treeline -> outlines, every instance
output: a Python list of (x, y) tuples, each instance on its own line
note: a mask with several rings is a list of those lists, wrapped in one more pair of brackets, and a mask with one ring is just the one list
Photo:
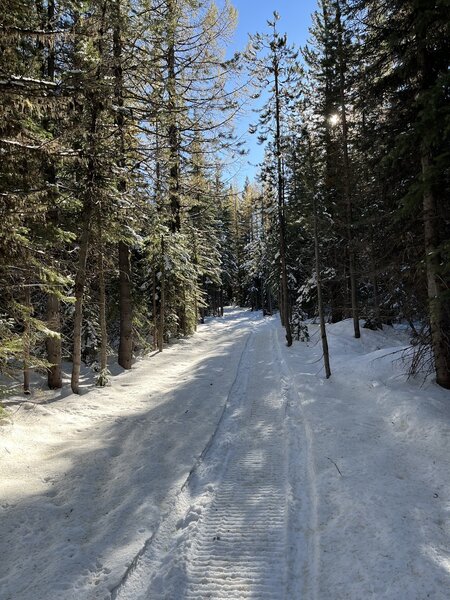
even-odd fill
[(252, 129), (267, 148), (252, 214), (258, 223), (251, 262), (262, 307), (266, 308), (268, 294), (279, 290), (280, 311), (288, 342), (306, 333), (301, 320), (306, 316), (320, 315), (326, 374), (330, 374), (325, 324), (352, 317), (355, 337), (360, 337), (360, 322), (374, 329), (403, 319), (412, 326), (416, 351), (411, 369), (435, 370), (438, 384), (450, 389), (450, 5), (447, 1), (409, 0), (319, 0), (308, 45), (299, 54), (277, 30), (277, 13), (269, 24), (269, 33), (253, 36), (247, 52), (255, 83), (263, 93), (264, 102), (258, 121)]
[(230, 237), (236, 215), (234, 193), (223, 183), (222, 163), (228, 151), (237, 151), (230, 123), (239, 103), (231, 79), (236, 71), (236, 59), (225, 60), (224, 47), (234, 27), (236, 14), (228, 2), (219, 10), (214, 3), (183, 0), (41, 0), (34, 2), (1, 0), (0, 16), (0, 372), (17, 377), (22, 370), (24, 391), (29, 392), (31, 368), (47, 372), (50, 389), (62, 386), (61, 363), (72, 361), (72, 391), (79, 392), (81, 363), (97, 362), (99, 386), (107, 383), (107, 355), (115, 348), (120, 366), (130, 369), (133, 354), (152, 346), (159, 348), (172, 337), (192, 333), (209, 303), (217, 313), (230, 298), (235, 268)]

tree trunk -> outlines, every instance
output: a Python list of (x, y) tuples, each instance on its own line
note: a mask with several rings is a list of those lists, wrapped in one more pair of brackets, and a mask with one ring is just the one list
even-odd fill
[(31, 341), (30, 337), (31, 333), (30, 329), (31, 305), (31, 298), (30, 287), (26, 284), (24, 291), (24, 295), (25, 315), (24, 320), (23, 343), (23, 390), (24, 394), (29, 395), (30, 393), (30, 351)]
[(200, 316), (200, 324), (204, 324), (205, 322), (206, 311), (205, 307), (203, 303), (204, 302), (208, 300), (208, 298), (206, 290), (206, 279), (204, 275), (202, 277), (201, 289), (204, 291), (204, 294), (202, 305), (201, 305), (199, 310)]
[(340, 0), (336, 0), (336, 19), (338, 38), (339, 74), (339, 86), (341, 110), (342, 141), (343, 161), (343, 174), (344, 196), (346, 207), (346, 226), (349, 268), (350, 290), (353, 323), (354, 327), (354, 338), (360, 338), (359, 314), (357, 299), (357, 288), (355, 251), (354, 244), (352, 226), (353, 228), (352, 204), (352, 200), (350, 188), (350, 163), (348, 147), (348, 132), (347, 115), (345, 103), (345, 70), (343, 44), (343, 32), (340, 7)]
[(450, 390), (450, 311), (448, 297), (448, 290), (442, 277), (440, 265), (442, 258), (439, 248), (439, 224), (437, 207), (434, 193), (427, 181), (430, 168), (430, 153), (424, 142), (421, 149), (421, 157), (422, 173), (424, 181), (423, 206), (423, 215), (425, 235), (425, 250), (430, 321), (432, 345), (435, 362), (436, 382), (443, 387)]
[[(445, 389), (450, 389), (450, 309), (448, 280), (442, 272), (444, 257), (441, 250), (440, 218), (435, 192), (430, 181), (430, 176), (435, 166), (430, 143), (424, 139), (421, 145), (420, 152), (423, 188), (423, 207), (424, 241), (430, 325), (436, 376), (436, 382)], [(426, 93), (435, 84), (436, 75), (431, 58), (426, 49), (426, 42), (423, 38), (423, 30), (416, 28), (416, 33), (419, 44), (418, 57), (420, 69), (421, 90)]]
[(81, 342), (83, 309), (83, 299), (86, 280), (86, 270), (89, 248), (92, 208), (89, 202), (83, 213), (82, 220), (82, 232), (80, 241), (78, 267), (75, 280), (75, 302), (73, 340), (71, 387), (73, 393), (79, 394), (79, 381), (81, 366)]
[(157, 300), (157, 284), (156, 273), (153, 274), (152, 295), (152, 312), (153, 322), (152, 345), (154, 351), (158, 348), (158, 323)]
[[(47, 361), (52, 365), (48, 368), (47, 375), (47, 382), (49, 389), (58, 389), (62, 387), (61, 352), (62, 346), (60, 334), (61, 323), (60, 312), (60, 301), (57, 295), (49, 293), (47, 300), (47, 327), (59, 335), (47, 337), (45, 343), (46, 347)], [(48, 41), (46, 55), (43, 62), (43, 76), (54, 82), (56, 53), (54, 44)], [(55, 7), (55, 0), (48, 0), (47, 5), (47, 12), (43, 28), (50, 30), (54, 27)], [(54, 190), (57, 181), (55, 164), (53, 159), (49, 155), (48, 160), (50, 161), (47, 167), (47, 180)], [(48, 221), (54, 225), (58, 225), (58, 215), (55, 203), (53, 207), (47, 214)], [(52, 133), (51, 121), (44, 120), (46, 130)], [(54, 191), (49, 191), (49, 199), (54, 202), (56, 200)]]
[(371, 277), (373, 289), (373, 301), (374, 309), (373, 313), (374, 319), (374, 324), (376, 328), (382, 329), (382, 323), (380, 311), (377, 271), (375, 262), (374, 253), (374, 243), (373, 238), (370, 245)]
[(101, 222), (99, 222), (99, 253), (98, 260), (99, 274), (99, 319), (101, 336), (100, 345), (100, 370), (97, 385), (101, 387), (105, 386), (108, 382), (107, 365), (107, 334), (106, 311), (105, 277), (104, 274), (104, 256), (102, 240), (101, 226)]
[(283, 297), (282, 290), (281, 275), (280, 278), (278, 294), (278, 303), (280, 311), (280, 316), (281, 324), (284, 328), (285, 320), (284, 322), (285, 317), (283, 309), (282, 310), (283, 304)]
[[(47, 369), (47, 384), (50, 389), (58, 389), (62, 387), (62, 370), (61, 366), (62, 358), (61, 326), (60, 305), (60, 300), (58, 296), (49, 292), (47, 296), (47, 309), (46, 313), (47, 327), (56, 334), (47, 337), (45, 342), (47, 359), (51, 366)], [(47, 215), (48, 221), (55, 225), (58, 223), (58, 215), (56, 210), (50, 210)], [(53, 184), (56, 183), (56, 175), (53, 163), (49, 168), (48, 181)], [(54, 261), (53, 262), (53, 268), (56, 268)]]
[[(79, 394), (79, 381), (81, 366), (81, 342), (83, 311), (83, 300), (87, 274), (87, 261), (89, 250), (91, 227), (91, 222), (94, 212), (94, 203), (98, 200), (95, 182), (97, 174), (97, 156), (96, 139), (99, 115), (102, 109), (102, 103), (95, 96), (92, 100), (90, 124), (88, 131), (90, 142), (87, 153), (88, 160), (86, 178), (86, 194), (83, 200), (83, 211), (81, 217), (81, 235), (80, 239), (78, 267), (75, 279), (75, 307), (74, 322), (73, 359), (71, 382), (71, 386), (73, 393)], [(103, 42), (106, 8), (106, 2), (103, 6), (102, 15), (99, 25), (97, 43), (98, 52), (100, 60), (103, 56)], [(100, 80), (102, 61), (98, 60), (95, 79)]]
[(131, 369), (132, 363), (133, 339), (133, 331), (132, 320), (133, 316), (131, 290), (131, 279), (130, 250), (128, 245), (121, 240), (118, 247), (119, 261), (119, 295), (120, 317), (120, 337), (118, 355), (118, 362), (121, 367), (125, 369)]
[(324, 366), (327, 380), (331, 376), (331, 372), (329, 356), (329, 351), (326, 330), (325, 317), (324, 312), (322, 294), (321, 265), (318, 229), (318, 220), (315, 194), (313, 194), (314, 241), (315, 253), (316, 280), (318, 307), (323, 354)]
[[(47, 361), (52, 365), (48, 368), (47, 381), (49, 389), (58, 389), (62, 387), (61, 352), (61, 338), (59, 334), (58, 336), (50, 336), (46, 338), (46, 345)], [(50, 330), (59, 333), (61, 328), (60, 309), (60, 303), (59, 298), (55, 295), (49, 294), (47, 298), (47, 325)]]
[[(120, 336), (118, 354), (118, 364), (125, 369), (130, 369), (132, 365), (133, 339), (133, 312), (131, 286), (131, 264), (130, 259), (131, 253), (128, 244), (121, 240), (118, 245), (119, 267), (119, 299), (120, 321)], [(115, 82), (114, 94), (116, 103), (119, 108), (123, 108), (124, 104), (123, 91), (123, 78), (122, 59), (123, 49), (121, 19), (121, 0), (116, 0), (115, 8), (116, 16), (116, 21), (113, 34), (113, 51), (115, 62), (114, 72)], [(123, 111), (118, 110), (116, 116), (116, 122), (118, 133), (119, 146), (117, 165), (123, 171), (126, 165), (125, 156), (125, 119)], [(127, 189), (127, 182), (122, 173), (118, 183), (118, 191), (123, 195)]]
[(292, 345), (292, 337), (290, 320), (289, 315), (289, 298), (287, 272), (286, 257), (286, 240), (285, 209), (283, 176), (281, 146), (281, 125), (280, 102), (279, 79), (279, 68), (276, 54), (273, 55), (273, 65), (275, 84), (275, 92), (276, 126), (275, 139), (277, 159), (277, 174), (278, 208), (279, 230), (280, 241), (279, 245), (281, 273), (281, 290), (282, 302), (280, 307), (282, 320), (286, 333), (286, 341), (288, 347)]
[(179, 135), (178, 126), (176, 118), (177, 104), (176, 73), (174, 35), (171, 22), (174, 18), (175, 6), (173, 0), (169, 0), (168, 5), (168, 16), (169, 24), (167, 56), (168, 82), (168, 101), (169, 117), (170, 121), (168, 131), (169, 157), (169, 192), (171, 215), (171, 229), (172, 233), (180, 232), (181, 227), (180, 203), (179, 192), (179, 179), (180, 175), (179, 170)]
[(161, 353), (163, 350), (164, 339), (164, 335), (165, 297), (165, 246), (164, 239), (162, 236), (161, 241), (161, 255), (162, 259), (161, 264), (160, 291), (160, 309), (159, 320), (158, 343), (158, 348)]
[(178, 310), (179, 326), (179, 331), (180, 335), (185, 336), (187, 332), (186, 311), (186, 296), (185, 287), (182, 283), (181, 296), (181, 303)]
[(194, 330), (197, 331), (199, 319), (198, 299), (197, 294), (198, 290), (196, 288), (194, 298), (194, 313), (195, 317), (194, 318), (195, 322), (194, 326)]

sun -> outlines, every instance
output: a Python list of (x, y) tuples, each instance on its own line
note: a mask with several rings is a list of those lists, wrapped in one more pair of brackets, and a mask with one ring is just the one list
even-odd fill
[(339, 114), (335, 113), (333, 113), (328, 117), (328, 121), (330, 124), (330, 125), (334, 127), (335, 126), (340, 122), (340, 118)]

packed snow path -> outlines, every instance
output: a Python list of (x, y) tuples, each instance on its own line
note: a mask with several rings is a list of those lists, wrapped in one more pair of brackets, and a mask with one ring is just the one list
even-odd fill
[(221, 599), (227, 600), (251, 598), (280, 600), (287, 597), (293, 578), (289, 571), (289, 491), (289, 437), (286, 425), (287, 395), (288, 386), (283, 375), (287, 371), (280, 350), (277, 330), (273, 322), (262, 327), (259, 321), (258, 333), (249, 333), (237, 370), (236, 378), (230, 391), (226, 409), (208, 448), (177, 501), (173, 512), (151, 544), (139, 559), (122, 587), (117, 590), (116, 598), (188, 600)]

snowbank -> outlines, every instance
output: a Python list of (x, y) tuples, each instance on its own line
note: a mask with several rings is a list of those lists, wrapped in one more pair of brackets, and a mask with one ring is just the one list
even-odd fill
[(361, 330), (362, 336), (359, 340), (353, 338), (351, 320), (327, 326), (333, 378), (326, 380), (322, 377), (319, 333), (317, 327), (310, 326), (312, 337), (310, 344), (298, 344), (287, 355), (301, 402), (298, 416), (298, 435), (302, 435), (304, 426), (310, 429), (309, 459), (314, 473), (316, 494), (317, 528), (311, 534), (318, 548), (318, 600), (381, 598), (396, 600), (448, 599), (450, 587), (450, 394), (431, 381), (407, 380), (401, 352), (407, 342), (405, 334), (386, 326), (382, 331)]

